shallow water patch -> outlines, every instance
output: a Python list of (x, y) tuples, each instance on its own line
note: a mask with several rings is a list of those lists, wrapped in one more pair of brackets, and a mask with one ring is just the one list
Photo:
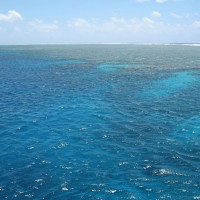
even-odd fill
[(155, 99), (167, 97), (173, 94), (175, 94), (181, 90), (187, 89), (194, 83), (196, 79), (195, 75), (190, 72), (184, 71), (182, 72), (178, 72), (171, 74), (171, 76), (164, 79), (157, 80), (152, 82), (152, 84), (140, 93), (140, 96), (150, 98), (157, 98)]
[(87, 61), (83, 59), (70, 59), (68, 60), (63, 60), (53, 61), (52, 64), (60, 64), (58, 65), (63, 64), (73, 64), (80, 63), (84, 63)]
[(113, 71), (125, 68), (128, 69), (136, 68), (142, 65), (138, 64), (115, 64), (109, 63), (107, 64), (102, 64), (97, 66), (97, 70), (98, 69), (102, 71)]

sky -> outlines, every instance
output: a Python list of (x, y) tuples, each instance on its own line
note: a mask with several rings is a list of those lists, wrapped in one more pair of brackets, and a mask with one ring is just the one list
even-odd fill
[(200, 43), (200, 0), (0, 0), (0, 45), (21, 44), (86, 44), (119, 43)]

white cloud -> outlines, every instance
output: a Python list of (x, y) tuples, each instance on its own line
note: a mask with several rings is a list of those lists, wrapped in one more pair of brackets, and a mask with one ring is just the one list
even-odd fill
[(148, 42), (157, 43), (161, 42), (167, 43), (179, 42), (200, 41), (196, 35), (191, 41), (191, 36), (194, 32), (198, 33), (199, 29), (194, 28), (196, 27), (200, 27), (200, 22), (194, 22), (193, 26), (185, 23), (179, 24), (169, 23), (163, 22), (159, 20), (152, 20), (152, 18), (145, 17), (141, 18), (123, 18), (113, 17), (106, 20), (94, 19), (96, 20), (90, 19), (91, 20), (80, 18), (70, 21), (68, 29), (68, 33), (72, 33), (72, 38), (78, 43), (91, 43), (91, 41), (95, 41), (97, 43), (121, 43), (141, 42), (143, 43)]
[(82, 18), (77, 18), (79, 19), (76, 19), (72, 21), (71, 21), (68, 23), (69, 27), (72, 27), (76, 29), (81, 31), (86, 32), (93, 30), (97, 29), (96, 28), (95, 24), (93, 24)]
[(161, 17), (161, 16), (160, 12), (156, 11), (153, 11), (151, 15), (154, 17)]
[(156, 0), (156, 4), (157, 3), (161, 4), (167, 2), (169, 0)]
[(56, 23), (46, 23), (41, 20), (35, 19), (37, 20), (33, 20), (35, 21), (29, 23), (30, 26), (39, 32), (54, 32), (59, 30), (59, 28)]
[(147, 25), (150, 25), (154, 23), (154, 21), (147, 17), (143, 17), (145, 18), (142, 18), (143, 23)]
[(73, 20), (68, 23), (69, 28), (73, 30), (75, 30), (79, 32), (95, 32), (106, 33), (111, 32), (109, 33), (114, 33), (119, 32), (117, 33), (128, 32), (145, 32), (146, 29), (152, 29), (154, 25), (154, 21), (149, 18), (145, 17), (141, 18), (143, 19), (138, 19), (132, 18), (134, 19), (128, 19), (112, 17), (112, 18), (109, 19), (105, 21), (96, 23), (96, 22), (85, 20), (87, 19), (80, 18)]
[(193, 22), (192, 26), (198, 28), (200, 28), (200, 21), (197, 21)]
[(184, 19), (189, 18), (192, 16), (189, 14), (182, 14), (182, 15), (175, 13), (171, 13), (171, 17), (172, 16), (177, 19)]
[(175, 13), (171, 13), (171, 16), (175, 17), (173, 18), (182, 19), (183, 17), (183, 16)]
[(13, 21), (22, 20), (23, 18), (20, 13), (16, 12), (18, 11), (11, 10), (6, 14), (0, 14), (0, 21), (13, 22)]
[(186, 20), (180, 20), (181, 23), (177, 23), (172, 21), (169, 23), (162, 21), (162, 18), (153, 18), (153, 11), (149, 17), (133, 18), (117, 17), (113, 17), (105, 19), (101, 19), (93, 18), (89, 19), (83, 18), (79, 18), (68, 21), (67, 27), (63, 28), (61, 24), (55, 21), (47, 22), (36, 19), (30, 22), (26, 20), (19, 23), (8, 23), (0, 25), (0, 43), (4, 44), (7, 43), (11, 44), (30, 43), (138, 43), (143, 42), (141, 43), (178, 42), (199, 42), (200, 20), (194, 20), (190, 23)]

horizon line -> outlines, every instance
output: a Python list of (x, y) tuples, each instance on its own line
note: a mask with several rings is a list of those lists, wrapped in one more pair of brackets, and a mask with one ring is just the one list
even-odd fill
[(0, 44), (0, 46), (43, 46), (60, 45), (178, 45), (195, 46), (200, 46), (200, 43), (183, 43), (179, 42), (177, 43), (171, 42), (173, 43), (43, 43), (27, 44)]

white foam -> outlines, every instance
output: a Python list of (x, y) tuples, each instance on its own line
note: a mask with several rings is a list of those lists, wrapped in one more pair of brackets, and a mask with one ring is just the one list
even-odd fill
[(117, 190), (106, 190), (107, 193), (112, 193), (112, 194), (117, 192)]
[(69, 189), (65, 187), (63, 187), (62, 190), (64, 191), (68, 191)]
[(36, 179), (35, 182), (42, 182), (44, 180), (42, 179)]
[(151, 168), (151, 166), (149, 165), (146, 166), (142, 168), (145, 169)]

